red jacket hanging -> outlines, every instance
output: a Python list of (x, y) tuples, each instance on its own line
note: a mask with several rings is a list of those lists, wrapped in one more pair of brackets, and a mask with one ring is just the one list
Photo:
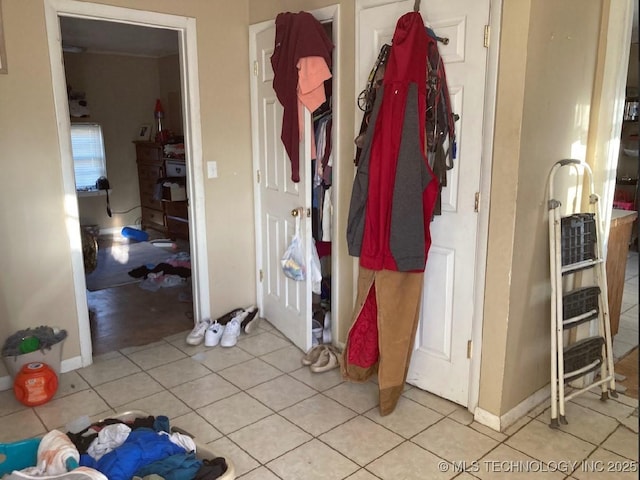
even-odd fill
[(274, 52), (271, 57), (271, 62), (274, 73), (273, 87), (278, 99), (283, 106), (283, 120), (281, 136), (286, 151), (291, 161), (291, 177), (294, 182), (299, 182), (299, 143), (298, 106), (298, 63), (300, 59), (307, 57), (322, 57), (330, 70), (333, 46), (319, 21), (306, 11), (297, 13), (285, 12), (277, 15), (275, 23), (276, 28)]
[(420, 13), (412, 12), (404, 15), (398, 20), (381, 90), (377, 94), (371, 120), (373, 127), (368, 129), (353, 188), (347, 230), (349, 254), (360, 257), (360, 265), (371, 270), (424, 271), (431, 239), (429, 230), (438, 189), (438, 183), (424, 155), (425, 129), (427, 37)]

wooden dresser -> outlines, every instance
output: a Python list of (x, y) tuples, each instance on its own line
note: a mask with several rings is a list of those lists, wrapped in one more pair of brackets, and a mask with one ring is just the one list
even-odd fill
[(625, 276), (629, 246), (632, 236), (632, 226), (638, 215), (636, 211), (632, 211), (613, 209), (608, 242), (606, 262), (606, 270), (610, 323), (612, 336), (616, 335), (618, 331), (625, 280)]
[(163, 187), (160, 180), (169, 176), (167, 167), (169, 163), (172, 171), (179, 160), (166, 158), (163, 154), (163, 145), (159, 143), (135, 141), (141, 207), (142, 211), (142, 230), (153, 229), (160, 232), (165, 236), (172, 239), (181, 238), (188, 238), (188, 199), (175, 200), (171, 188)]

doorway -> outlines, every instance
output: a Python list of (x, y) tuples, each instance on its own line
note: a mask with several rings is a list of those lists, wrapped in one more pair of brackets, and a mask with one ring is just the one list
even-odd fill
[[(209, 315), (208, 282), (206, 251), (206, 239), (203, 214), (203, 193), (204, 184), (201, 171), (202, 157), (197, 152), (201, 152), (200, 126), (195, 115), (199, 101), (195, 44), (195, 19), (66, 0), (47, 0), (46, 5), (47, 30), (51, 56), (58, 131), (61, 150), (63, 180), (66, 197), (76, 200), (65, 202), (69, 237), (71, 244), (74, 279), (79, 325), (82, 365), (92, 364), (93, 345), (84, 264), (82, 255), (80, 230), (83, 219), (76, 191), (72, 150), (70, 142), (70, 116), (67, 92), (67, 81), (64, 61), (58, 62), (62, 57), (64, 37), (61, 33), (61, 18), (71, 17), (79, 22), (100, 22), (101, 27), (134, 27), (152, 33), (168, 30), (173, 36), (176, 45), (177, 67), (174, 72), (181, 96), (185, 99), (180, 109), (184, 122), (184, 155), (187, 174), (184, 181), (184, 186), (190, 200), (188, 206), (189, 225), (188, 229), (189, 239), (186, 243), (190, 256), (193, 290), (189, 301), (193, 314), (186, 327), (192, 326), (194, 322)], [(133, 178), (134, 184), (125, 187), (125, 182), (120, 182), (123, 193), (128, 188), (134, 192), (128, 198), (137, 198), (136, 206), (140, 202), (137, 171)], [(135, 118), (133, 130), (138, 130), (139, 124), (152, 124), (154, 104), (145, 107), (150, 110), (142, 122)], [(121, 134), (122, 142), (116, 140), (114, 144), (135, 150), (131, 133)], [(134, 324), (135, 331), (144, 331), (145, 337), (142, 341), (150, 344), (154, 329)], [(131, 48), (149, 45), (143, 41), (134, 41), (122, 35), (114, 35), (118, 39), (127, 39)], [(126, 88), (135, 92), (137, 84), (135, 75)], [(129, 153), (128, 157), (135, 171), (136, 155)], [(110, 229), (120, 230), (123, 225), (118, 225), (114, 219)], [(116, 184), (112, 181), (112, 202)], [(131, 72), (120, 71), (122, 76), (131, 75)], [(124, 207), (116, 211), (126, 212), (128, 208)], [(114, 123), (124, 123), (122, 117)]]
[[(163, 177), (182, 184), (183, 177), (173, 177), (165, 165), (184, 166), (183, 133), (179, 76), (178, 34), (172, 30), (66, 16), (59, 16), (70, 113), (71, 135), (78, 192), (77, 197), (84, 244), (97, 245), (95, 265), (85, 266), (90, 323), (94, 355), (150, 343), (190, 328), (193, 321), (188, 234), (167, 227), (186, 224), (169, 224), (165, 211), (169, 211), (170, 202), (156, 200), (156, 181)], [(89, 131), (104, 146), (95, 153), (105, 161), (93, 167), (92, 175), (86, 173), (85, 148)], [(95, 176), (107, 176), (109, 191), (95, 190)], [(146, 162), (146, 158), (136, 158), (139, 148), (143, 152), (159, 152), (157, 162)], [(157, 142), (158, 127), (154, 121), (154, 108), (160, 109), (157, 113), (166, 145)], [(174, 209), (186, 209), (187, 199), (170, 203)], [(143, 267), (153, 269), (150, 276), (132, 275)], [(162, 265), (183, 265), (180, 269), (156, 270), (155, 266)], [(130, 78), (135, 78), (135, 87), (130, 86)], [(185, 189), (175, 183), (180, 193)]]
[[(291, 181), (291, 164), (280, 138), (283, 115), (283, 109), (273, 89), (273, 69), (270, 61), (275, 41), (275, 19), (250, 26), (249, 35), (250, 61), (254, 68), (251, 83), (254, 167), (258, 181), (254, 184), (257, 274), (257, 302), (262, 316), (267, 319), (285, 336), (304, 352), (316, 343), (331, 343), (338, 324), (331, 311), (340, 301), (340, 290), (336, 273), (337, 260), (331, 255), (333, 227), (332, 198), (340, 198), (337, 188), (337, 170), (322, 168), (325, 175), (319, 174), (321, 168), (312, 156), (312, 136), (317, 136), (323, 124), (323, 138), (330, 138), (330, 148), (321, 150), (329, 157), (339, 150), (335, 128), (327, 127), (326, 121), (331, 118), (334, 126), (339, 120), (332, 115), (339, 110), (339, 77), (337, 69), (339, 54), (339, 6), (331, 6), (309, 12), (320, 24), (334, 45), (331, 79), (325, 82), (325, 102), (314, 113), (304, 109), (304, 132), (300, 131), (300, 151), (299, 182)], [(309, 259), (314, 250), (318, 254), (322, 279), (319, 286), (314, 287), (308, 273), (301, 282), (285, 277), (279, 260), (297, 232), (301, 241), (304, 258)], [(320, 152), (316, 149), (315, 154), (320, 158)]]

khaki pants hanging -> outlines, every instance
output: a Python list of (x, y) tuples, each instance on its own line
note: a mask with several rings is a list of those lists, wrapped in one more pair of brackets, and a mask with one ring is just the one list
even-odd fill
[[(401, 272), (385, 270), (375, 271), (360, 267), (359, 272), (357, 297), (352, 326), (349, 331), (346, 345), (343, 353), (342, 372), (345, 379), (360, 382), (366, 381), (377, 369), (379, 389), (379, 409), (381, 415), (387, 415), (393, 411), (404, 388), (418, 323), (423, 286), (424, 272)], [(370, 295), (375, 288), (375, 299)], [(377, 339), (374, 337), (377, 326)]]

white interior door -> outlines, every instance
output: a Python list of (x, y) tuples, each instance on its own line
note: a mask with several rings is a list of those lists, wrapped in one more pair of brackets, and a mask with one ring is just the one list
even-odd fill
[[(311, 284), (308, 280), (297, 282), (285, 276), (281, 268), (280, 260), (295, 232), (295, 218), (291, 212), (300, 212), (300, 227), (306, 258), (310, 256), (312, 241), (310, 210), (311, 206), (310, 161), (310, 128), (301, 133), (300, 154), (300, 183), (291, 182), (291, 164), (280, 138), (283, 110), (272, 87), (273, 75), (270, 59), (273, 52), (275, 37), (275, 22), (268, 22), (252, 27), (250, 48), (254, 74), (252, 78), (252, 103), (254, 164), (256, 168), (256, 214), (258, 273), (258, 302), (262, 316), (305, 352), (311, 347)], [(310, 124), (310, 113), (306, 111), (306, 125)]]
[[(448, 172), (447, 186), (442, 193), (442, 215), (435, 217), (431, 225), (432, 244), (426, 266), (421, 315), (407, 381), (416, 386), (462, 405), (467, 405), (469, 396), (470, 362), (468, 351), (474, 317), (474, 294), (478, 219), (474, 207), (475, 195), (480, 188), (484, 91), (487, 52), (483, 42), (484, 25), (489, 21), (489, 0), (435, 0), (422, 3), (421, 13), (424, 20), (438, 36), (450, 39), (447, 45), (439, 43), (439, 49), (444, 61), (453, 111), (461, 116), (456, 125), (458, 153), (454, 168)], [(408, 0), (361, 10), (359, 14), (358, 59), (357, 82), (363, 89), (382, 44), (391, 42), (397, 20), (400, 16), (413, 9), (414, 1)]]

